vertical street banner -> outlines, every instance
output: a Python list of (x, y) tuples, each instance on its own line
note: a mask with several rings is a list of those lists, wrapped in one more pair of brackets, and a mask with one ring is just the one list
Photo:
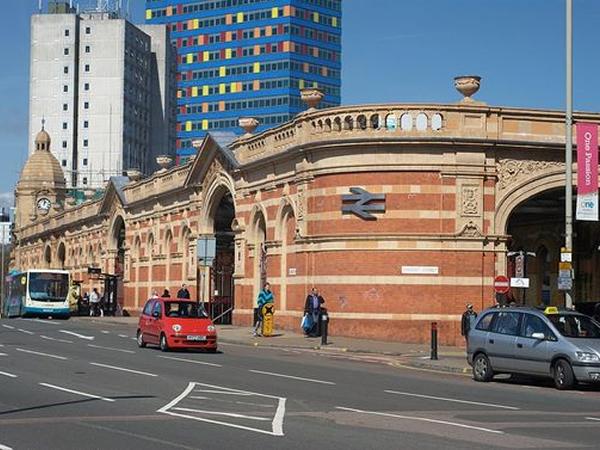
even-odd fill
[(577, 197), (576, 220), (589, 221), (598, 221), (598, 157), (598, 125), (590, 123), (576, 123), (577, 147)]

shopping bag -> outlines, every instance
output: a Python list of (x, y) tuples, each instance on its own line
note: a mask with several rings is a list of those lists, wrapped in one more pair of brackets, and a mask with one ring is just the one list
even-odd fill
[(313, 320), (311, 315), (305, 315), (302, 320), (302, 327), (305, 333), (309, 333), (313, 326)]

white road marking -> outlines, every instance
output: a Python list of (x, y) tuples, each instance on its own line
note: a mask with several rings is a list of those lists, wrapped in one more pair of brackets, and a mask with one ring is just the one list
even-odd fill
[(97, 399), (109, 402), (115, 402), (115, 400), (108, 398), (92, 394), (87, 393), (66, 388), (46, 383), (39, 383), (39, 385), (53, 389), (74, 394), (86, 397), (91, 398)]
[(260, 374), (292, 379), (302, 381), (312, 382), (315, 383), (331, 385), (337, 384), (333, 382), (314, 379), (299, 377), (295, 376), (276, 373), (257, 370), (249, 370), (250, 372)]
[(13, 450), (12, 448), (4, 445), (0, 444), (0, 450)]
[(205, 400), (209, 399), (208, 397), (198, 396), (190, 396), (190, 398), (194, 399)]
[(88, 347), (94, 348), (107, 350), (114, 351), (122, 352), (131, 354), (135, 354), (136, 352), (131, 350), (121, 349), (110, 347), (106, 347), (92, 344), (88, 344)]
[(408, 416), (372, 411), (368, 411), (344, 407), (335, 407), (336, 409), (346, 411), (364, 414), (367, 414), (381, 416), (409, 420), (445, 425), (474, 430), (497, 434), (504, 434), (503, 431), (496, 430), (459, 423), (427, 418), (412, 416)]
[[(192, 420), (221, 425), (228, 427), (250, 431), (273, 436), (283, 436), (283, 421), (285, 413), (285, 408), (286, 398), (279, 397), (263, 394), (223, 387), (202, 383), (190, 382), (186, 388), (181, 394), (168, 404), (156, 411), (177, 417), (187, 418)], [(204, 418), (173, 412), (168, 410), (176, 408), (173, 407), (191, 393), (196, 385), (211, 388), (217, 392), (222, 394), (226, 393), (233, 394), (237, 394), (245, 396), (250, 395), (274, 399), (278, 399), (278, 407), (272, 423), (272, 431), (264, 430), (235, 424)]]
[(87, 340), (93, 340), (94, 338), (93, 336), (89, 336), (83, 335), (73, 332), (61, 329), (59, 332), (66, 334), (72, 335), (79, 338)]
[(29, 319), (27, 320), (39, 322), (47, 324), (56, 325), (60, 325), (60, 323), (48, 320), (38, 319)]
[(106, 334), (110, 334), (110, 331), (105, 330), (101, 330), (101, 333)]
[(49, 357), (62, 360), (66, 360), (69, 358), (65, 357), (51, 354), (40, 352), (18, 348), (15, 350), (22, 352), (36, 355)]
[[(0, 375), (1, 375), (12, 378), (17, 378), (17, 375), (12, 374), (7, 372), (4, 372), (0, 371)], [(1, 450), (1, 446), (0, 448)]]
[(0, 351), (0, 356), (7, 356), (7, 354), (5, 353), (1, 353)]
[(159, 358), (161, 358), (179, 361), (197, 364), (210, 366), (215, 367), (222, 367), (222, 365), (213, 363), (211, 363), (200, 361), (189, 359), (174, 357), (158, 355)]
[(34, 333), (30, 331), (19, 328), (17, 330), (21, 332), (25, 333), (29, 335), (34, 335)]
[(586, 420), (595, 421), (600, 421), (600, 418), (588, 417), (586, 417)]
[(458, 399), (454, 399), (442, 397), (438, 397), (426, 395), (410, 393), (406, 392), (402, 392), (391, 390), (385, 390), (384, 392), (392, 394), (399, 395), (421, 398), (443, 401), (465, 404), (468, 404), (480, 406), (484, 406), (503, 409), (514, 410), (520, 410), (520, 408), (516, 407), (502, 405), (496, 404), (479, 402), (462, 400)]
[(64, 343), (68, 343), (73, 344), (73, 341), (56, 338), (50, 337), (44, 335), (40, 335), (40, 338), (47, 340), (49, 340)]
[(3, 324), (2, 326), (8, 329), (14, 330), (16, 328), (14, 327), (9, 325)]
[(122, 334), (117, 335), (122, 338), (129, 338), (129, 336)]
[(187, 412), (192, 412), (203, 413), (211, 415), (218, 415), (236, 418), (242, 418), (251, 420), (264, 421), (270, 421), (271, 419), (263, 417), (245, 415), (241, 414), (224, 412), (218, 412), (205, 410), (201, 410), (188, 408), (183, 408), (177, 407), (172, 409), (175, 410)]
[(154, 377), (155, 377), (159, 376), (156, 374), (140, 371), (135, 370), (121, 367), (103, 364), (100, 363), (90, 362), (91, 365), (117, 370), (142, 375)]
[(209, 393), (223, 395), (245, 396), (250, 396), (255, 395), (251, 393), (237, 392), (225, 392), (218, 390), (194, 390), (194, 392)]

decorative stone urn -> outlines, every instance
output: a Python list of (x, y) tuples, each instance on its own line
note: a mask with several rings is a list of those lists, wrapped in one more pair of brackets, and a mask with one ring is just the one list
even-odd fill
[(307, 104), (309, 111), (315, 110), (324, 97), (324, 93), (317, 88), (305, 88), (300, 90), (301, 96), (302, 101)]
[(77, 205), (77, 199), (73, 196), (70, 196), (66, 197), (66, 202), (67, 206), (72, 207)]
[(245, 131), (247, 136), (252, 135), (258, 126), (259, 124), (258, 120), (254, 118), (250, 117), (243, 117), (238, 119), (238, 125)]
[(169, 166), (172, 162), (172, 157), (168, 155), (161, 155), (156, 157), (156, 163), (161, 167), (160, 171), (166, 171)]
[(136, 168), (131, 168), (126, 171), (127, 175), (131, 181), (136, 182), (142, 179), (142, 171)]
[(465, 76), (458, 76), (454, 78), (454, 87), (465, 97), (461, 100), (464, 102), (470, 102), (474, 100), (470, 97), (473, 95), (479, 90), (481, 82), (481, 77), (474, 75), (467, 75)]

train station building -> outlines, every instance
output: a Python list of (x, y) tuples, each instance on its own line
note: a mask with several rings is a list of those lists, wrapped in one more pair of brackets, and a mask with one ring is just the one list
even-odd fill
[[(379, 104), (317, 109), (320, 92), (307, 89), (302, 95), (311, 108), (279, 127), (255, 134), (256, 121), (240, 119), (247, 133), (226, 145), (210, 135), (195, 143), (196, 155), (183, 166), (165, 167), (142, 179), (135, 170), (111, 179), (101, 196), (91, 194), (81, 203), (67, 195), (61, 167), (49, 151), (51, 136), (41, 130), (16, 188), (17, 212), (13, 268), (66, 268), (88, 291), (97, 282), (88, 276), (88, 267), (97, 267), (119, 279), (118, 300), (125, 310), (136, 315), (153, 290), (175, 292), (184, 282), (194, 294), (201, 278), (203, 299), (222, 306), (233, 324), (250, 326), (260, 285), (268, 279), (275, 293), (277, 328), (299, 330), (306, 295), (313, 285), (320, 289), (330, 313), (330, 334), (426, 343), (431, 322), (437, 321), (442, 344), (460, 343), (460, 316), (468, 302), (478, 311), (494, 303), (493, 277), (514, 271), (506, 252), (522, 250), (536, 253), (527, 260), (528, 289), (513, 289), (514, 298), (527, 304), (563, 305), (563, 293), (557, 289), (558, 264), (564, 239), (564, 113), (559, 111), (496, 107), (470, 99), (480, 81), (467, 77), (458, 88), (466, 96), (455, 104)], [(576, 276), (575, 303), (585, 305), (600, 300), (600, 231), (597, 222), (577, 223), (573, 259)], [(196, 256), (197, 241), (205, 236), (216, 237), (217, 253), (211, 268), (199, 268)], [(575, 113), (575, 120), (600, 124), (600, 113)]]

